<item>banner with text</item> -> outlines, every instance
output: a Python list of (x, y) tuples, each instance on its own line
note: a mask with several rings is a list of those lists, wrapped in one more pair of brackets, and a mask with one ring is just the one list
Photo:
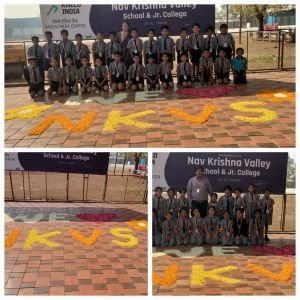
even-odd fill
[(284, 194), (286, 187), (288, 153), (153, 153), (153, 191), (157, 185), (167, 189), (171, 187), (176, 188), (186, 188), (189, 179), (195, 175), (196, 167), (204, 167), (206, 176), (210, 179), (214, 192), (223, 192), (224, 185), (230, 185), (234, 188), (239, 186), (243, 192), (246, 192), (250, 183), (255, 184), (257, 192), (262, 193), (266, 187), (271, 189), (272, 193), (277, 194)]
[(72, 40), (76, 33), (81, 33), (84, 38), (94, 38), (97, 32), (100, 31), (107, 35), (111, 31), (121, 31), (121, 26), (124, 21), (128, 23), (132, 29), (134, 27), (138, 28), (140, 36), (147, 36), (149, 28), (154, 28), (159, 36), (161, 25), (169, 25), (171, 35), (179, 35), (181, 27), (186, 27), (191, 33), (192, 24), (196, 22), (200, 24), (202, 33), (207, 26), (214, 26), (215, 22), (215, 5), (176, 4), (141, 4), (137, 5), (127, 4), (115, 4), (113, 5), (40, 5), (40, 11), (43, 29), (43, 32), (48, 31), (52, 31), (55, 40), (60, 40), (60, 30), (67, 29)]
[(50, 172), (75, 173), (86, 174), (94, 174), (103, 175), (107, 174), (110, 153), (87, 153), (65, 152), (61, 153), (37, 152), (25, 153), (5, 153), (5, 170), (41, 171)]

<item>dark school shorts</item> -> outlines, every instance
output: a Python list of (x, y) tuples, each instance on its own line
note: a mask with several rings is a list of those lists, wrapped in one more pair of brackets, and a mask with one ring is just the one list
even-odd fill
[(30, 83), (29, 86), (29, 93), (35, 92), (36, 94), (39, 91), (44, 91), (44, 82), (39, 82), (41, 83), (34, 84)]
[(124, 75), (121, 75), (118, 77), (114, 75), (112, 75), (111, 81), (112, 85), (113, 83), (116, 84), (122, 83), (125, 84), (125, 79)]
[(166, 80), (165, 75), (160, 75), (160, 80), (162, 83), (166, 83), (173, 82), (172, 74), (169, 74), (167, 79)]
[(184, 82), (192, 81), (191, 76), (192, 75), (187, 75), (186, 79), (185, 80), (183, 75), (180, 75), (179, 77), (179, 81), (177, 81), (181, 84)]
[(202, 54), (202, 50), (200, 49), (191, 49), (190, 52), (191, 58), (191, 62), (194, 64), (198, 65)]

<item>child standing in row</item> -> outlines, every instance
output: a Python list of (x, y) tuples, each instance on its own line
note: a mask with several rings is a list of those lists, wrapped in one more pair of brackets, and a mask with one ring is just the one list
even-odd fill
[(74, 94), (78, 92), (78, 84), (79, 80), (77, 68), (73, 64), (73, 60), (72, 56), (67, 56), (65, 60), (65, 66), (63, 69), (64, 82), (63, 89), (63, 94), (66, 95), (71, 93), (75, 93)]
[(103, 59), (104, 65), (106, 61), (105, 53), (106, 55), (106, 44), (104, 41), (104, 34), (101, 32), (97, 32), (96, 36), (96, 40), (92, 45), (92, 51), (93, 61), (95, 62), (97, 58), (99, 58)]
[[(186, 28), (182, 28), (180, 32), (180, 38), (176, 40), (176, 46), (175, 44), (177, 55), (177, 63), (179, 64), (181, 61), (181, 55), (184, 53), (188, 55), (189, 52), (191, 47), (190, 45), (190, 41), (188, 38), (188, 32)], [(188, 56), (187, 59), (188, 61)]]
[(166, 25), (165, 25), (161, 27), (161, 36), (158, 40), (159, 54), (160, 52), (161, 57), (161, 61), (163, 61), (163, 55), (166, 53), (168, 56), (168, 60), (172, 65), (173, 68), (173, 61), (175, 58), (175, 45), (174, 40), (170, 37), (169, 36), (169, 27)]
[(204, 49), (203, 54), (200, 59), (200, 68), (201, 84), (204, 85), (212, 85), (214, 82), (213, 77), (213, 73), (214, 63), (211, 57), (208, 49)]
[(238, 48), (236, 51), (236, 57), (233, 58), (231, 62), (232, 69), (234, 77), (234, 83), (237, 84), (246, 84), (247, 82), (246, 76), (247, 68), (247, 60), (244, 56), (243, 58), (244, 51), (243, 48)]
[(273, 224), (272, 223), (273, 209), (274, 203), (275, 205), (274, 199), (270, 198), (270, 194), (271, 192), (269, 188), (265, 189), (265, 190), (263, 198), (261, 199), (261, 203), (260, 205), (264, 223), (265, 225), (265, 240), (268, 241), (269, 241), (268, 234), (268, 226)]
[(255, 212), (255, 210), (259, 208), (260, 201), (259, 199), (259, 195), (255, 193), (255, 188), (254, 184), (250, 184), (248, 187), (248, 193), (245, 193), (243, 199), (244, 199), (245, 209), (245, 217), (248, 224), (249, 224), (251, 219), (254, 218)]
[(148, 40), (145, 41), (143, 45), (144, 61), (145, 63), (148, 62), (150, 57), (152, 57), (154, 61), (155, 64), (159, 63), (158, 56), (159, 58), (159, 51), (158, 42), (154, 39), (155, 35), (155, 31), (154, 29), (150, 29), (148, 32)]
[(197, 22), (192, 25), (192, 29), (193, 33), (189, 36), (191, 50), (190, 51), (191, 57), (191, 61), (193, 65), (193, 74), (194, 80), (199, 82), (199, 76), (198, 78), (199, 70), (199, 65), (200, 59), (202, 55), (203, 41), (203, 37), (200, 33), (200, 26)]

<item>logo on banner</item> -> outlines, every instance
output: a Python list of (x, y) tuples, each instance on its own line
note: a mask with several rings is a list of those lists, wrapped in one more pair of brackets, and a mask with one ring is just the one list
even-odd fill
[(56, 5), (51, 5), (51, 6), (48, 12), (47, 11), (47, 15), (49, 15), (53, 13), (54, 15), (59, 9), (60, 8)]

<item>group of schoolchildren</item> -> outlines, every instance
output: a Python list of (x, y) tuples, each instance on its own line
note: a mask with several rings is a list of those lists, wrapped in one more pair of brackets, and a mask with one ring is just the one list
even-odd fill
[(164, 247), (180, 245), (201, 245), (205, 243), (209, 245), (214, 245), (221, 244), (225, 246), (238, 245), (263, 245), (264, 241), (269, 241), (268, 234), (268, 225), (272, 225), (272, 220), (274, 201), (270, 196), (270, 189), (265, 189), (262, 199), (255, 191), (255, 186), (251, 183), (248, 188), (248, 192), (243, 195), (241, 189), (237, 188), (233, 190), (230, 186), (225, 186), (224, 190), (224, 194), (218, 201), (218, 195), (214, 192), (209, 203), (206, 216), (201, 216), (198, 208), (193, 208), (188, 200), (186, 196), (186, 189), (182, 189), (178, 191), (179, 195), (178, 198), (175, 189), (171, 188), (167, 191), (168, 199), (162, 197), (162, 187), (156, 187), (153, 199), (153, 213), (152, 228), (153, 246), (160, 246)]
[[(99, 91), (108, 91), (110, 86), (113, 91), (120, 91), (125, 89), (128, 80), (128, 87), (134, 91), (144, 89), (144, 82), (146, 78), (148, 90), (159, 89), (161, 84), (164, 89), (173, 88), (174, 84), (172, 75), (173, 63), (175, 59), (175, 52), (177, 52), (177, 76), (178, 86), (191, 87), (194, 82), (200, 82), (204, 85), (211, 85), (216, 81), (220, 84), (229, 82), (229, 76), (231, 68), (234, 76), (234, 84), (246, 83), (247, 60), (243, 56), (244, 50), (240, 48), (236, 49), (236, 57), (232, 57), (235, 52), (235, 43), (233, 37), (228, 31), (227, 23), (220, 26), (220, 34), (215, 35), (212, 27), (207, 27), (205, 39), (200, 32), (200, 25), (196, 22), (192, 27), (193, 34), (189, 35), (186, 28), (181, 28), (180, 37), (176, 42), (169, 36), (169, 27), (165, 25), (161, 27), (161, 36), (155, 40), (155, 30), (150, 29), (148, 33), (148, 40), (143, 42), (138, 36), (138, 32), (136, 28), (131, 29), (128, 43), (118, 43), (117, 34), (113, 31), (109, 33), (109, 42), (105, 43), (103, 33), (98, 32), (91, 52), (87, 45), (83, 43), (82, 35), (78, 33), (75, 37), (76, 44), (68, 38), (68, 33), (66, 29), (61, 30), (61, 40), (58, 44), (53, 42), (52, 31), (45, 32), (46, 42), (43, 46), (39, 46), (39, 38), (35, 36), (31, 37), (33, 45), (28, 49), (28, 66), (24, 70), (24, 75), (29, 85), (29, 92), (32, 97), (44, 95), (44, 72), (47, 71), (49, 86), (47, 93), (50, 97), (51, 93), (64, 94), (77, 93), (79, 84), (81, 93), (89, 93)], [(91, 67), (90, 54), (93, 58), (94, 68)], [(124, 50), (129, 55), (123, 55)]]

